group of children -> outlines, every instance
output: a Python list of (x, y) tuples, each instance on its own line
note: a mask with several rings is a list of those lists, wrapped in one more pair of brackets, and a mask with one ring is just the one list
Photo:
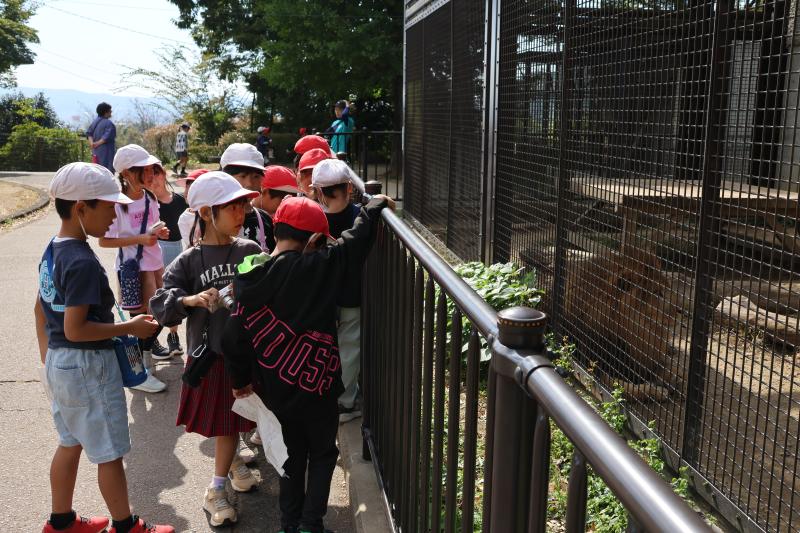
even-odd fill
[[(363, 183), (344, 162), (337, 160), (324, 138), (306, 135), (297, 143), (296, 173), (282, 166), (265, 167), (263, 157), (253, 144), (234, 144), (225, 149), (219, 171), (196, 170), (183, 178), (185, 198), (168, 189), (162, 163), (135, 144), (119, 148), (113, 162), (118, 177), (99, 165), (73, 162), (57, 171), (50, 188), (62, 226), (43, 256), (36, 307), (37, 331), (59, 443), (51, 468), (52, 512), (43, 532), (97, 533), (109, 527), (108, 518), (80, 518), (72, 509), (72, 496), (81, 450), (99, 467), (98, 483), (111, 515), (113, 533), (170, 533), (171, 526), (149, 525), (130, 512), (122, 458), (130, 449), (125, 396), (111, 337), (132, 334), (140, 339), (149, 378), (139, 390), (158, 392), (166, 386), (153, 375), (153, 359), (182, 353), (175, 328), (186, 321), (186, 359), (177, 420), (188, 431), (215, 438), (214, 473), (201, 503), (213, 527), (237, 522), (238, 517), (225, 492), (226, 480), (238, 492), (248, 492), (257, 485), (244, 459), (238, 455), (239, 433), (254, 429), (254, 424), (231, 411), (235, 399), (257, 394), (280, 421), (288, 456), (279, 485), (282, 533), (322, 533), (332, 475), (337, 458), (336, 435), (339, 422), (358, 417), (357, 388), (360, 353), (360, 276), (382, 208), (395, 206), (390, 198), (378, 195), (361, 208), (350, 201), (354, 188), (363, 193)], [(99, 238), (100, 246), (119, 248), (117, 266), (138, 256), (144, 299), (128, 321), (114, 324), (114, 298), (106, 274), (87, 242), (88, 235)], [(171, 328), (165, 353), (154, 348), (161, 327)]]

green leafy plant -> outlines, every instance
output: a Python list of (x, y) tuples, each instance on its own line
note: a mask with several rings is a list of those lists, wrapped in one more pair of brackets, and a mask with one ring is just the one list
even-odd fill
[[(540, 303), (543, 291), (536, 287), (536, 275), (535, 271), (526, 272), (522, 267), (513, 263), (499, 263), (487, 266), (479, 262), (469, 262), (457, 266), (453, 269), (458, 274), (494, 309), (498, 311), (509, 307), (520, 306), (536, 307)], [(468, 343), (464, 341), (468, 333), (469, 321), (462, 316), (462, 330), (464, 337), (458, 341), (462, 344), (462, 353), (467, 353)], [(481, 362), (488, 362), (492, 357), (485, 340), (481, 337)], [(448, 316), (452, 317), (456, 305), (448, 298)], [(451, 332), (451, 321), (449, 318), (447, 328)]]

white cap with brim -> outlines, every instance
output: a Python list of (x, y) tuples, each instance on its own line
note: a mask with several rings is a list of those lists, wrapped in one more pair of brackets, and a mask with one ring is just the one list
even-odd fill
[(74, 201), (103, 200), (123, 204), (130, 204), (133, 200), (122, 193), (120, 183), (108, 169), (98, 164), (79, 162), (74, 162), (61, 167), (56, 173), (50, 184), (49, 193), (55, 199)]
[(214, 171), (203, 174), (194, 181), (189, 191), (188, 201), (190, 209), (196, 211), (203, 207), (211, 207), (219, 205), (223, 205), (240, 198), (253, 198), (258, 197), (260, 193), (244, 189), (237, 180), (228, 174), (221, 171)]
[(129, 144), (118, 149), (113, 160), (113, 166), (115, 171), (119, 173), (125, 170), (135, 167), (144, 167), (156, 164), (161, 165), (161, 161), (156, 157), (150, 154), (141, 146), (134, 144)]
[(248, 167), (264, 171), (264, 158), (254, 145), (246, 143), (235, 143), (228, 146), (222, 155), (220, 161), (220, 165), (223, 169), (228, 166), (239, 166)]
[(322, 188), (349, 182), (361, 193), (365, 193), (365, 188), (363, 180), (343, 161), (336, 159), (327, 159), (318, 163), (314, 168), (312, 174), (312, 186)]

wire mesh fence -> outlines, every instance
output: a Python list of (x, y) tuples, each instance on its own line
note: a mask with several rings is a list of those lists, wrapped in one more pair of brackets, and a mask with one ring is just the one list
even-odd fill
[(46, 136), (16, 132), (10, 135), (0, 136), (0, 170), (13, 171), (53, 171), (70, 162), (79, 161), (91, 161), (91, 150), (86, 139), (66, 130), (51, 130), (56, 133)]
[[(651, 1), (625, 2), (590, 0), (499, 0), (438, 3), (406, 25), (405, 208), (462, 258), (517, 262), (538, 271), (557, 333), (569, 336), (577, 345), (581, 367), (607, 388), (623, 386), (639, 432), (651, 421), (673, 467), (686, 466), (698, 491), (741, 530), (792, 531), (800, 525), (797, 456), (800, 443), (800, 370), (796, 365), (800, 333), (800, 236), (797, 231), (800, 178), (800, 66), (795, 2), (780, 0)], [(464, 173), (456, 147), (462, 147), (463, 117), (475, 117), (474, 174)], [(481, 200), (464, 209), (453, 182), (481, 192)]]

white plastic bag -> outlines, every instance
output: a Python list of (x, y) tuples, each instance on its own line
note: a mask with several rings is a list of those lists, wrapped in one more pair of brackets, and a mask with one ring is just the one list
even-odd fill
[(284, 475), (283, 465), (288, 458), (288, 453), (283, 439), (281, 425), (277, 418), (264, 404), (257, 394), (253, 394), (243, 399), (236, 399), (232, 407), (232, 411), (247, 419), (257, 423), (260, 435), (263, 442), (263, 448), (267, 459), (281, 477)]

